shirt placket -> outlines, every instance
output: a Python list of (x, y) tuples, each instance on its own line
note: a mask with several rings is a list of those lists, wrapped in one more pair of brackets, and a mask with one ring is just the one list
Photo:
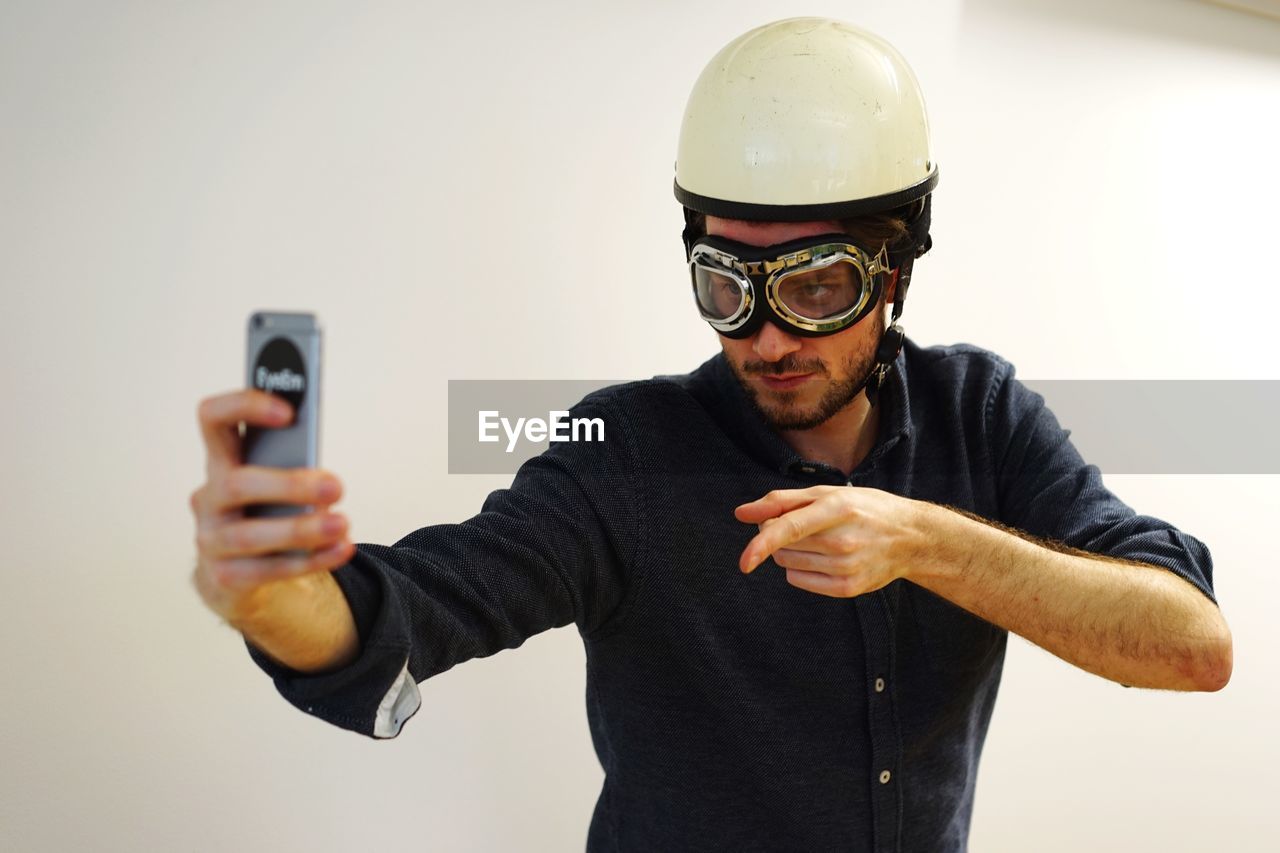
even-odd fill
[(883, 589), (857, 597), (856, 606), (865, 646), (867, 714), (871, 752), (871, 788), (874, 834), (873, 849), (878, 853), (898, 853), (902, 808), (901, 785), (901, 738), (894, 700), (896, 680), (891, 639), (891, 618)]
[[(877, 853), (899, 853), (903, 805), (901, 793), (901, 767), (902, 753), (901, 732), (895, 705), (896, 677), (893, 638), (893, 618), (885, 590), (881, 589), (855, 597), (855, 603), (864, 642), (865, 658), (867, 716), (871, 751), (870, 762), (873, 827), (873, 850)], [(866, 476), (856, 474), (846, 482), (850, 486), (861, 485)]]
[[(901, 791), (901, 732), (895, 701), (896, 680), (893, 615), (884, 589), (857, 596), (854, 601), (863, 639), (866, 679), (865, 690), (869, 736), (873, 835), (872, 850), (876, 853), (899, 853), (903, 810)], [(869, 466), (848, 478), (832, 466), (808, 461), (794, 461), (790, 467), (796, 476), (837, 485), (866, 486), (877, 459), (868, 459)]]

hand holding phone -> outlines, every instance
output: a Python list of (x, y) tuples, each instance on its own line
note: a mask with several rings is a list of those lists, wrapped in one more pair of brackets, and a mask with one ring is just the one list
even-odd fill
[[(303, 575), (334, 570), (350, 560), (356, 548), (349, 538), (347, 518), (329, 508), (342, 497), (342, 482), (330, 472), (317, 468), (319, 412), (319, 328), (308, 315), (287, 315), (278, 325), (260, 312), (249, 321), (249, 388), (208, 397), (199, 402), (198, 418), (207, 454), (207, 480), (190, 495), (190, 507), (195, 517), (198, 561), (193, 580), (207, 606), (233, 624), (260, 608), (262, 597), (256, 594), (278, 586), (275, 581), (304, 581)], [(283, 366), (263, 352), (272, 341), (282, 337), (295, 344), (303, 369), (288, 359)], [(252, 387), (259, 376), (264, 388)]]

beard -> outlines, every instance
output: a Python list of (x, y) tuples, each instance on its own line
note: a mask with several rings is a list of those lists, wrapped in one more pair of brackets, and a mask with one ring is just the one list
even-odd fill
[[(809, 430), (821, 425), (847, 407), (860, 393), (875, 363), (875, 349), (885, 329), (884, 313), (877, 309), (873, 313), (874, 333), (864, 346), (846, 355), (840, 363), (840, 378), (832, 379), (828, 367), (818, 359), (805, 361), (788, 356), (777, 362), (747, 361), (738, 366), (729, 358), (728, 363), (753, 407), (774, 430)], [(761, 391), (760, 383), (749, 381), (751, 376), (773, 376), (793, 373), (814, 373), (819, 375), (815, 381), (825, 383), (825, 388), (820, 398), (813, 404), (804, 406), (799, 403), (801, 391)]]

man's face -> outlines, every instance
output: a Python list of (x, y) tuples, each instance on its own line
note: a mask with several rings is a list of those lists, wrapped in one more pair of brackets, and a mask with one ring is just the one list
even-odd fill
[[(857, 386), (874, 364), (874, 351), (885, 326), (883, 303), (858, 323), (840, 332), (824, 337), (800, 337), (783, 330), (771, 322), (765, 322), (754, 335), (740, 340), (719, 336), (725, 357), (750, 398), (773, 428), (780, 430), (802, 430), (814, 428), (846, 408), (861, 393)], [(776, 222), (750, 222), (706, 216), (706, 233), (755, 246), (765, 246), (805, 237), (842, 231), (838, 222), (830, 221), (790, 223)], [(896, 270), (884, 299), (892, 301)]]

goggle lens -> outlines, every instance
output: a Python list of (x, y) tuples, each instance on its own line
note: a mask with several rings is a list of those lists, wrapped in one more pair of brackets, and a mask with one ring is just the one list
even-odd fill
[(700, 264), (695, 264), (693, 268), (694, 274), (696, 299), (700, 310), (705, 319), (720, 321), (730, 320), (741, 312), (745, 305), (747, 294), (738, 280), (724, 273)]
[(776, 297), (788, 311), (804, 319), (820, 321), (840, 316), (860, 306), (866, 297), (867, 289), (865, 280), (860, 269), (851, 262), (841, 261), (820, 268), (796, 272), (781, 279), (777, 284)]

